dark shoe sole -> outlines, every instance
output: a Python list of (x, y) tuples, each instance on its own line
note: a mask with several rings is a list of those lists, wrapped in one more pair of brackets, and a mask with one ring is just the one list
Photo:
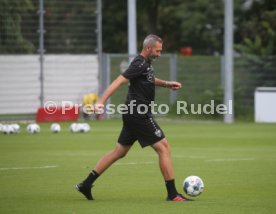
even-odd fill
[(87, 200), (94, 200), (94, 199), (91, 193), (90, 194), (83, 190), (81, 188), (78, 183), (75, 187), (78, 191), (84, 195)]

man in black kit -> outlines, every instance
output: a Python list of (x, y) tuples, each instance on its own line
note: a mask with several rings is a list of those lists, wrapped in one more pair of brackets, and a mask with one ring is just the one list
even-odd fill
[(162, 49), (162, 39), (155, 35), (149, 35), (144, 39), (143, 48), (141, 52), (131, 63), (127, 70), (116, 78), (106, 90), (95, 106), (95, 111), (102, 111), (105, 103), (110, 96), (124, 83), (129, 83), (128, 96), (127, 94), (126, 104), (130, 110), (125, 114), (122, 115), (123, 125), (117, 144), (113, 150), (102, 157), (98, 162), (92, 171), (84, 181), (76, 185), (77, 190), (83, 194), (88, 200), (94, 200), (91, 191), (92, 185), (99, 176), (110, 166), (119, 159), (125, 156), (136, 140), (140, 143), (141, 147), (151, 146), (157, 153), (159, 157), (159, 164), (165, 183), (168, 195), (167, 196), (167, 201), (190, 201), (176, 191), (173, 168), (171, 160), (169, 143), (167, 141), (163, 132), (152, 116), (150, 105), (154, 100), (155, 96), (155, 86), (165, 87), (171, 89), (176, 90), (181, 88), (181, 83), (173, 81), (165, 81), (154, 77), (153, 68), (150, 62), (160, 57)]

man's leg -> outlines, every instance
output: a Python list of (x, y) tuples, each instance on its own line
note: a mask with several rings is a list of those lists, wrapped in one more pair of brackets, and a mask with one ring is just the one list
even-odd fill
[(98, 174), (102, 174), (106, 169), (119, 159), (124, 157), (128, 152), (131, 147), (132, 146), (124, 146), (118, 143), (117, 143), (116, 147), (110, 152), (106, 154), (99, 160), (94, 169)]
[(115, 162), (119, 159), (124, 157), (128, 152), (131, 147), (132, 146), (124, 146), (118, 143), (114, 149), (110, 152), (104, 155), (98, 162), (95, 167), (92, 171), (84, 181), (76, 185), (77, 190), (81, 192), (88, 200), (93, 200), (92, 194), (91, 193), (91, 189), (92, 185), (99, 176)]
[(159, 156), (159, 164), (161, 172), (165, 180), (170, 180), (174, 179), (174, 173), (171, 159), (170, 150), (170, 146), (165, 138), (162, 139), (162, 140), (152, 145), (152, 146)]
[(175, 186), (174, 174), (173, 167), (171, 159), (170, 150), (170, 146), (168, 142), (164, 137), (162, 140), (152, 145), (153, 148), (157, 153), (159, 157), (159, 163), (160, 169), (165, 181), (168, 195), (167, 200), (178, 201), (186, 201), (189, 199), (187, 199), (178, 193)]

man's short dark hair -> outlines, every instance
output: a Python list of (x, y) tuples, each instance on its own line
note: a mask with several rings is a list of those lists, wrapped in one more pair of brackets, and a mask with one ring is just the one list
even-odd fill
[(162, 39), (158, 36), (153, 34), (148, 35), (146, 38), (145, 38), (143, 43), (143, 47), (150, 46), (154, 46), (156, 43), (157, 42), (163, 43)]

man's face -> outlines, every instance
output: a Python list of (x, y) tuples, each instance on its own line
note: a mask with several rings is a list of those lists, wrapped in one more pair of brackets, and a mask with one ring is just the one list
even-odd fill
[(162, 43), (161, 43), (157, 41), (155, 45), (152, 47), (150, 47), (149, 58), (152, 60), (154, 60), (161, 56), (162, 47)]

